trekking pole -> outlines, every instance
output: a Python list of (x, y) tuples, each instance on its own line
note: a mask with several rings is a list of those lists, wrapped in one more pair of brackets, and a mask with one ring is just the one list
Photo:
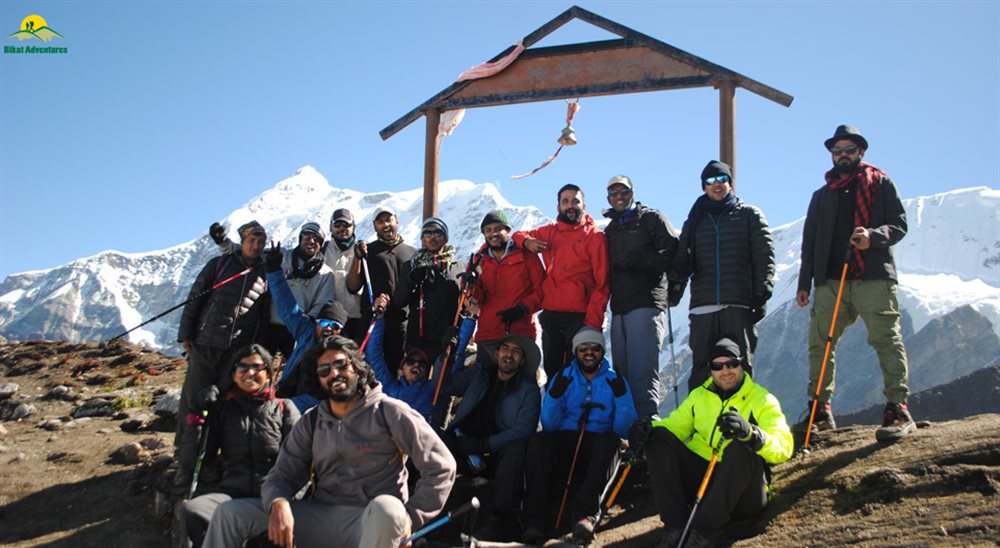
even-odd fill
[(188, 500), (192, 499), (197, 488), (198, 483), (201, 470), (206, 451), (209, 427), (207, 422), (208, 410), (203, 409), (200, 416), (203, 422), (202, 430), (199, 439), (199, 447), (191, 484), (188, 494)]
[(378, 318), (377, 313), (384, 313), (384, 309), (379, 308), (377, 309), (373, 309), (373, 313), (372, 320), (366, 332), (366, 334), (359, 348), (359, 352), (363, 354), (367, 344), (371, 336)]
[(719, 442), (713, 448), (711, 458), (693, 504), (692, 509), (676, 548), (682, 548), (686, 540), (696, 512), (699, 505), (705, 493), (713, 471), (718, 459), (718, 455), (720, 447), (724, 439), (720, 434)]
[(806, 454), (810, 453), (808, 447), (811, 435), (811, 430), (814, 420), (822, 387), (825, 371), (832, 348), (833, 335), (834, 333), (849, 264), (853, 250), (849, 244), (843, 266), (832, 319), (827, 339), (819, 377), (817, 382), (815, 395), (812, 404), (803, 445), (800, 449), (801, 453)]
[(364, 273), (371, 306), (374, 310), (374, 298), (368, 264), (367, 261), (366, 256), (362, 256), (362, 265)]
[(579, 421), (579, 434), (570, 469), (568, 474), (565, 488), (555, 524), (556, 531), (558, 530), (568, 496), (579, 452), (585, 432), (585, 429), (590, 412), (595, 407), (603, 409), (605, 408), (603, 404), (590, 402), (583, 405), (583, 412)]
[(471, 511), (478, 511), (480, 504), (478, 498), (474, 497), (468, 502), (449, 513), (445, 516), (425, 526), (400, 542), (399, 546), (404, 546), (424, 536), (435, 529), (462, 515)]
[[(458, 305), (453, 323), (453, 327), (458, 327), (461, 317), (461, 313), (463, 309), (466, 299), (471, 288), (463, 278)], [(479, 253), (471, 256), (466, 268), (466, 272), (470, 272), (478, 266), (483, 254)], [(436, 406), (442, 386), (444, 377), (444, 371), (439, 375), (432, 402), (432, 406)], [(449, 343), (445, 350), (441, 362), (441, 369), (447, 368), (448, 361), (450, 357), (452, 347)]]
[(674, 335), (672, 325), (672, 320), (669, 303), (667, 308), (668, 330), (668, 339), (670, 350), (673, 373), (673, 389), (675, 397), (675, 409), (679, 407), (678, 376), (678, 371), (674, 345)]
[(109, 343), (119, 339), (127, 335), (133, 331), (158, 319), (173, 311), (205, 296), (214, 290), (235, 280), (251, 272), (255, 267), (250, 267), (237, 274), (230, 277), (215, 284), (209, 288), (189, 298), (183, 302), (174, 306), (159, 314), (124, 332), (108, 340)]

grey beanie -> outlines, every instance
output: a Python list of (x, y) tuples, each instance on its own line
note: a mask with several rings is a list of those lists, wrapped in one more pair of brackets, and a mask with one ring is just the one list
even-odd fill
[(437, 217), (428, 217), (423, 223), (421, 231), (437, 229), (441, 230), (444, 234), (445, 240), (448, 241), (449, 237), (449, 230), (445, 222), (441, 219)]
[(591, 327), (585, 327), (580, 329), (572, 339), (572, 347), (575, 354), (577, 347), (583, 344), (591, 343), (600, 345), (605, 350), (606, 345), (603, 333), (601, 331)]
[(325, 241), (326, 237), (324, 232), (318, 223), (314, 222), (306, 222), (302, 227), (299, 234), (301, 239), (302, 235), (306, 233), (312, 233), (317, 235), (321, 241)]

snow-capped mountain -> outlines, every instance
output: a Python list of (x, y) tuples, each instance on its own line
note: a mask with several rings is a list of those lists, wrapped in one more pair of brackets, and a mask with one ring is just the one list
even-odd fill
[[(923, 382), (948, 381), (983, 365), (1000, 353), (1000, 191), (978, 186), (904, 201), (910, 232), (894, 249), (900, 277), (899, 294), (907, 347), (911, 354), (911, 388), (917, 390)], [(183, 301), (196, 274), (218, 249), (205, 234), (170, 249), (134, 254), (107, 251), (48, 270), (11, 275), (0, 284), (0, 335), (16, 340), (44, 338), (88, 341), (108, 339)], [(334, 210), (343, 206), (354, 212), (359, 238), (372, 240), (372, 211), (382, 204), (398, 211), (404, 240), (417, 243), (422, 211), (422, 190), (366, 193), (331, 186), (314, 168), (306, 166), (221, 220), (235, 239), (235, 228), (254, 218), (263, 224), (272, 239), (294, 247), (299, 228), (307, 221), (318, 221), (325, 229)], [(770, 312), (761, 323), (755, 376), (784, 401), (786, 410), (794, 410), (805, 400), (807, 311), (792, 302), (797, 286), (802, 220), (774, 228), (777, 265), (775, 292), (768, 305)], [(467, 181), (444, 181), (439, 188), (439, 214), (450, 226), (450, 241), (465, 258), (483, 242), (478, 225), (487, 210), (505, 209), (515, 230), (537, 226), (550, 220), (535, 207), (512, 206), (492, 184), (477, 184)], [(863, 408), (878, 402), (882, 379), (873, 354), (864, 341), (864, 326), (859, 322), (846, 333), (838, 352), (838, 391), (833, 404), (844, 411)], [(130, 334), (131, 341), (156, 348), (177, 352), (175, 340), (180, 313), (176, 311)], [(682, 397), (690, 364), (687, 348), (687, 298), (671, 312)], [(667, 387), (673, 386), (674, 368), (667, 345), (659, 360)], [(961, 365), (939, 363), (948, 355), (961, 356)], [(673, 407), (673, 397), (668, 395), (663, 408)]]

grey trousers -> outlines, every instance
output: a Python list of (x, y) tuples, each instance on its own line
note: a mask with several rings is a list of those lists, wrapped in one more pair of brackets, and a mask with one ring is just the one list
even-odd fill
[(177, 536), (181, 548), (197, 548), (202, 546), (212, 515), (218, 506), (233, 499), (229, 495), (222, 493), (209, 493), (184, 502), (180, 509), (180, 513), (178, 517)]
[[(366, 548), (396, 548), (410, 523), (404, 504), (397, 498), (390, 495), (378, 495), (365, 507), (327, 505), (311, 501), (291, 501), (291, 507), (295, 521), (293, 542), (297, 548), (323, 547)], [(268, 527), (268, 516), (261, 504), (260, 499), (236, 499), (218, 506), (210, 524), (204, 546), (208, 548), (229, 548), (241, 546), (246, 540), (266, 531)]]
[(656, 415), (660, 397), (659, 356), (666, 332), (665, 323), (665, 312), (656, 308), (639, 308), (626, 313), (613, 315), (611, 325), (611, 346), (612, 364), (615, 370), (627, 380), (631, 389), (636, 410), (639, 417)]

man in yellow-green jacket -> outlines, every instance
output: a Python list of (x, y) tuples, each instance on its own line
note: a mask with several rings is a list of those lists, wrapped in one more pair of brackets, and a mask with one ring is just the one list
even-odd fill
[(744, 362), (737, 344), (728, 338), (720, 338), (709, 353), (711, 378), (690, 393), (680, 406), (666, 418), (635, 423), (630, 440), (640, 441), (644, 438), (651, 486), (660, 516), (666, 528), (665, 543), (672, 546), (679, 540), (714, 448), (718, 446), (718, 462), (695, 515), (687, 546), (712, 546), (720, 528), (733, 518), (743, 518), (759, 514), (767, 503), (767, 466), (787, 461), (793, 453), (793, 438), (778, 400), (762, 387), (754, 383), (743, 367)]

